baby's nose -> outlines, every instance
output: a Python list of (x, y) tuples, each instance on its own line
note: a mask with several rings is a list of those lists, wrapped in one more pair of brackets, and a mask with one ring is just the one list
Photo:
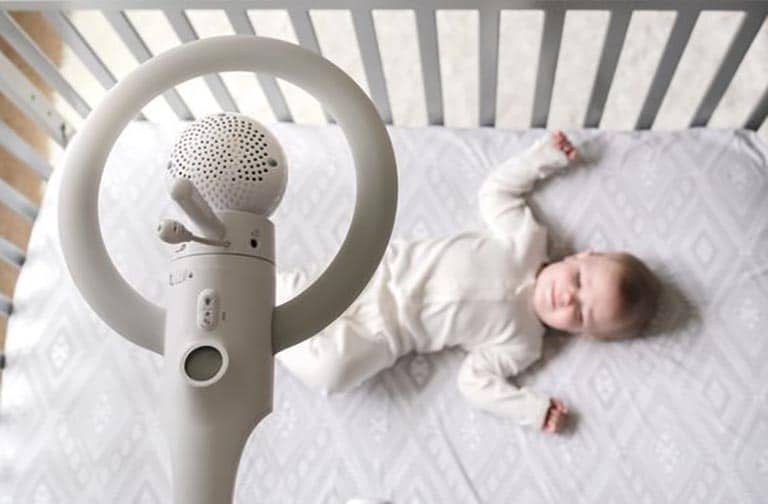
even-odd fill
[(561, 294), (560, 298), (560, 302), (561, 306), (568, 306), (573, 303), (574, 295), (574, 291), (570, 288), (565, 288)]

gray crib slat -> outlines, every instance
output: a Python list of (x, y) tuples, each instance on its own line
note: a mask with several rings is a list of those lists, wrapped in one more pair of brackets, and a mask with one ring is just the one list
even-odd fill
[(768, 115), (768, 86), (767, 86), (760, 99), (750, 114), (744, 125), (744, 128), (757, 131), (765, 120)]
[(380, 53), (372, 17), (372, 11), (368, 10), (363, 11), (355, 9), (352, 13), (353, 21), (367, 79), (372, 97), (384, 122), (388, 124), (392, 123), (391, 109), (388, 96)]
[(2, 93), (39, 126), (55, 141), (64, 148), (75, 132), (74, 128), (64, 119), (47, 99), (43, 93), (38, 90), (10, 60), (0, 53), (0, 93)]
[[(239, 112), (239, 109), (222, 79), (219, 74), (210, 74), (203, 76), (203, 78), (220, 107), (225, 111), (230, 112)], [(195, 31), (185, 12), (176, 10), (163, 10), (172, 27), (183, 43), (193, 42), (200, 39)]]
[(14, 188), (4, 181), (5, 180), (0, 179), (0, 201), (13, 211), (33, 222), (37, 216), (38, 208)]
[(531, 127), (536, 128), (545, 128), (547, 124), (554, 84), (556, 68), (560, 50), (565, 13), (564, 9), (559, 6), (554, 6), (545, 10), (545, 16), (535, 93)]
[(700, 10), (681, 10), (677, 12), (676, 19), (657, 70), (635, 126), (635, 129), (650, 129), (653, 124), (684, 50), (699, 16)]
[(56, 31), (61, 39), (75, 52), (105, 89), (110, 88), (118, 81), (112, 73), (104, 64), (81, 34), (64, 13), (60, 11), (44, 11), (43, 15)]
[(717, 72), (695, 114), (690, 124), (691, 127), (706, 126), (732, 80), (747, 51), (762, 25), (765, 16), (751, 15), (745, 13), (743, 20)]
[[(80, 59), (93, 75), (105, 89), (109, 89), (117, 83), (115, 76), (98, 56), (91, 46), (85, 39), (75, 26), (63, 12), (59, 11), (43, 11), (43, 15), (59, 36)], [(141, 112), (138, 116), (139, 121), (146, 121), (147, 119)]]
[(293, 9), (288, 12), (297, 37), (299, 44), (307, 49), (320, 54), (319, 43), (318, 43), (315, 31), (311, 21), (311, 17), (308, 10), (301, 10)]
[[(8, 317), (12, 312), (12, 304), (11, 299), (4, 295), (0, 293), (0, 315)], [(5, 356), (2, 354), (0, 354), (0, 369), (3, 369), (5, 366)]]
[[(64, 13), (60, 11), (43, 11), (42, 14), (51, 25), (65, 44), (67, 44), (105, 89), (109, 89), (118, 81), (115, 77), (98, 56), (76, 27)], [(140, 112), (138, 118), (141, 120), (147, 120)]]
[(480, 104), (479, 117), (479, 126), (495, 126), (496, 103), (497, 97), (498, 54), (499, 36), (499, 9), (483, 10), (480, 13), (479, 40), (479, 65), (480, 69), (479, 80), (479, 95), (478, 103)]
[(91, 109), (87, 103), (79, 94), (61, 75), (55, 66), (7, 12), (0, 11), (0, 33), (8, 42), (41, 77), (59, 93), (75, 110), (81, 117), (86, 117)]
[[(142, 63), (152, 57), (151, 53), (124, 13), (121, 11), (103, 10), (103, 14), (137, 60)], [(175, 89), (171, 88), (163, 93), (163, 96), (166, 100), (179, 119), (186, 120), (194, 119), (193, 115), (181, 97)]]
[(417, 29), (422, 69), (423, 73), (428, 117), (428, 125), (443, 125), (444, 121), (441, 79), (436, 21), (436, 13), (434, 9), (421, 8), (416, 10)]
[[(284, 97), (274, 77), (269, 75), (256, 73), (256, 77), (264, 93), (277, 120), (282, 121), (293, 122), (293, 119)], [(245, 11), (233, 9), (227, 9), (226, 14), (236, 33), (244, 35), (256, 35), (255, 31)]]
[[(289, 9), (289, 15), (300, 45), (305, 48), (315, 52), (321, 54), (315, 31), (310, 16), (309, 10)], [(328, 123), (336, 122), (324, 107), (323, 111)]]
[(0, 258), (15, 268), (20, 268), (23, 264), (25, 260), (25, 253), (13, 243), (0, 236)]
[(622, 8), (611, 11), (610, 20), (603, 47), (601, 58), (592, 91), (584, 122), (584, 128), (598, 128), (602, 117), (608, 94), (614, 78), (619, 59), (626, 37), (627, 30), (631, 17), (631, 10)]
[(48, 179), (53, 169), (48, 162), (38, 154), (36, 150), (30, 146), (9, 127), (4, 121), (0, 120), (0, 144), (15, 157), (38, 173), (44, 180)]

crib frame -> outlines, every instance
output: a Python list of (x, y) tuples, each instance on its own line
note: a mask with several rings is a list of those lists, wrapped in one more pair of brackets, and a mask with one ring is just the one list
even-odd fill
[[(184, 10), (195, 9), (223, 9), (236, 34), (256, 34), (246, 12), (251, 9), (278, 9), (287, 11), (301, 46), (321, 53), (309, 10), (338, 9), (350, 11), (370, 94), (385, 122), (392, 125), (392, 113), (373, 18), (373, 10), (411, 10), (415, 14), (428, 120), (429, 125), (443, 125), (444, 119), (436, 18), (437, 10), (473, 10), (479, 13), (479, 126), (495, 126), (500, 13), (504, 10), (541, 10), (545, 14), (530, 127), (543, 129), (547, 125), (566, 12), (580, 10), (609, 11), (610, 17), (582, 127), (597, 128), (601, 120), (633, 12), (647, 10), (676, 12), (675, 20), (634, 128), (638, 130), (651, 129), (700, 13), (710, 10), (742, 11), (744, 16), (712, 81), (701, 84), (707, 88), (689, 126), (706, 126), (768, 14), (768, 2), (759, 0), (418, 0), (283, 0), (278, 4), (270, 0), (100, 0), (40, 1), (0, 0), (0, 36), (83, 118), (90, 112), (90, 106), (64, 78), (41, 49), (9, 14), (13, 11), (40, 10), (64, 44), (68, 45), (106, 90), (117, 82), (114, 76), (64, 12), (79, 9), (100, 9), (123, 42), (140, 62), (153, 56), (125, 13), (126, 9), (155, 9), (163, 11), (182, 43), (199, 38)], [(0, 53), (0, 92), (61, 147), (65, 147), (76, 131), (14, 64)], [(7, 125), (0, 120), (0, 146), (46, 181), (54, 167)], [(0, 179), (0, 202), (32, 224), (39, 209), (15, 188)], [(275, 117), (281, 121), (294, 121), (275, 78), (267, 75), (256, 75)], [(223, 111), (238, 111), (237, 105), (220, 75), (206, 76), (204, 80)], [(768, 87), (761, 94), (744, 124), (734, 126), (757, 131), (768, 115)], [(25, 262), (25, 250), (0, 235), (0, 259), (19, 270)], [(173, 88), (162, 95), (180, 120), (194, 120), (193, 113)], [(0, 292), (0, 316), (7, 317), (13, 312), (13, 300)]]

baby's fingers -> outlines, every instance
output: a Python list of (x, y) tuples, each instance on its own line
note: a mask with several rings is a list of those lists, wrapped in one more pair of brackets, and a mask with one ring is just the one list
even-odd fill
[(550, 411), (543, 427), (544, 432), (553, 433), (556, 429), (556, 423), (557, 425), (556, 417), (558, 414), (556, 410), (550, 410)]
[(557, 431), (560, 424), (561, 423), (562, 415), (559, 411), (555, 410), (552, 415), (551, 420), (551, 432), (555, 432)]
[(554, 398), (551, 399), (553, 405), (557, 411), (559, 411), (563, 413), (568, 413), (568, 408), (561, 400)]

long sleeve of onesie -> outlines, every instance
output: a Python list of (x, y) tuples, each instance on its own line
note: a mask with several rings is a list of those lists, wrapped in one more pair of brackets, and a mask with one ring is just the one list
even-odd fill
[(549, 398), (525, 388), (518, 388), (508, 382), (507, 377), (518, 374), (539, 358), (541, 348), (523, 345), (516, 342), (508, 345), (500, 345), (471, 351), (466, 357), (459, 371), (458, 382), (459, 389), (469, 403), (481, 410), (510, 419), (521, 425), (540, 428), (543, 424), (550, 402)]
[(481, 186), (478, 197), (480, 214), (496, 238), (516, 242), (533, 233), (533, 229), (539, 226), (528, 207), (525, 197), (532, 189), (537, 180), (547, 177), (568, 164), (568, 160), (564, 153), (553, 146), (551, 134), (546, 134), (523, 153), (504, 162), (494, 169)]
[[(459, 372), (458, 385), (463, 396), (475, 407), (512, 420), (522, 425), (538, 428), (542, 426), (550, 403), (549, 398), (525, 388), (517, 388), (506, 379), (518, 374), (541, 356), (541, 329), (530, 328), (530, 335), (522, 323), (511, 338), (496, 344), (481, 345), (471, 348)], [(499, 165), (488, 177), (481, 187), (479, 195), (480, 213), (495, 237), (519, 249), (516, 255), (524, 262), (530, 262), (538, 253), (528, 256), (530, 249), (543, 248), (545, 232), (535, 220), (525, 200), (537, 180), (548, 176), (568, 163), (567, 156), (553, 145), (551, 136), (547, 134), (521, 155)]]

